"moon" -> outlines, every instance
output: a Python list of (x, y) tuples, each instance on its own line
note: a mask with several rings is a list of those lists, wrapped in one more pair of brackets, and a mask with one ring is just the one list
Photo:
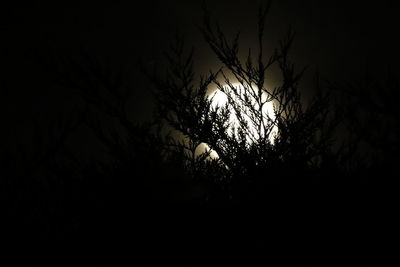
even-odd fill
[[(219, 89), (215, 89), (209, 96), (209, 99), (213, 99), (211, 104), (213, 108), (220, 107), (224, 106), (228, 101), (227, 95)], [(275, 121), (275, 114), (274, 110), (273, 101), (268, 101), (270, 102), (265, 103), (262, 110), (265, 124), (268, 124), (268, 118)], [(256, 127), (249, 117), (245, 116), (244, 117), (249, 127), (250, 134), (246, 137), (248, 144), (254, 143), (254, 137), (259, 139), (260, 135)], [(232, 126), (229, 133), (232, 134), (235, 128), (239, 127), (239, 122), (237, 117), (232, 107), (230, 107), (230, 116), (229, 120)], [(272, 130), (268, 136), (269, 141), (273, 144), (278, 129), (275, 125)], [(240, 83), (234, 83), (233, 86), (237, 88), (244, 93), (243, 87)], [(218, 155), (215, 151), (211, 150), (210, 158), (218, 158)], [(267, 94), (263, 92), (262, 99), (264, 102), (267, 98)], [(254, 104), (257, 109), (258, 105), (254, 98)], [(209, 149), (209, 145), (205, 144), (205, 148)], [(253, 137), (250, 137), (251, 134)]]

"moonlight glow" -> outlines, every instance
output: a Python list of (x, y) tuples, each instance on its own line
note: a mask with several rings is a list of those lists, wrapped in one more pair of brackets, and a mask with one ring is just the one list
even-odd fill
[[(221, 107), (227, 104), (228, 99), (227, 95), (223, 92), (218, 89), (208, 96), (213, 99), (212, 105), (215, 109), (215, 107)], [(265, 124), (268, 125), (268, 118), (273, 121), (275, 119), (275, 115), (272, 101), (264, 104), (262, 109), (264, 121)], [(253, 137), (247, 136), (247, 142), (252, 143), (255, 138), (259, 138), (259, 132), (254, 124), (249, 117), (245, 116), (246, 115), (244, 112), (245, 119), (248, 125), (249, 133)], [(235, 128), (239, 127), (239, 122), (235, 113), (233, 107), (230, 107), (230, 122), (232, 126), (230, 130), (230, 134), (232, 134)], [(271, 143), (274, 143), (274, 139), (277, 132), (277, 128), (278, 127), (274, 126), (268, 136)], [(218, 158), (218, 154), (213, 150), (210, 156), (213, 158)], [(239, 84), (233, 84), (234, 87), (243, 89), (243, 87)], [(264, 93), (262, 96), (262, 100), (265, 101), (267, 99), (267, 95)], [(254, 98), (254, 106), (257, 110), (258, 106)], [(261, 135), (265, 133), (262, 130)], [(244, 93), (244, 90), (240, 90)], [(234, 101), (239, 101), (238, 99)], [(207, 149), (209, 147), (206, 145)]]

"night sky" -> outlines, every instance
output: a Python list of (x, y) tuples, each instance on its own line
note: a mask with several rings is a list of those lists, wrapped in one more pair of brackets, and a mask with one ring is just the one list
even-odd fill
[[(53, 80), (42, 66), (52, 50), (61, 55), (76, 54), (77, 48), (83, 45), (96, 56), (105, 58), (113, 64), (124, 69), (126, 81), (133, 87), (135, 105), (132, 105), (132, 116), (141, 120), (150, 118), (152, 101), (149, 92), (149, 83), (138, 70), (137, 63), (139, 59), (150, 64), (160, 59), (163, 51), (167, 50), (175, 33), (179, 31), (186, 35), (188, 47), (194, 44), (196, 49), (197, 67), (205, 72), (218, 66), (204, 42), (197, 28), (202, 18), (201, 1), (174, 1), (129, 2), (123, 1), (96, 2), (87, 1), (83, 3), (72, 1), (30, 1), (22, 5), (9, 3), (1, 7), (1, 24), (2, 40), (1, 44), (2, 84), (2, 106), (6, 108), (4, 122), (13, 124), (51, 113), (56, 109), (69, 108), (68, 97), (54, 85)], [(398, 68), (399, 53), (396, 26), (398, 8), (386, 1), (371, 3), (356, 1), (288, 1), (274, 1), (267, 23), (267, 48), (274, 48), (290, 26), (298, 33), (291, 54), (293, 60), (299, 68), (309, 65), (308, 80), (317, 69), (325, 77), (337, 81), (345, 81), (357, 79), (367, 67), (377, 72), (385, 70), (390, 66), (394, 69)], [(213, 1), (207, 4), (228, 34), (241, 30), (243, 48), (251, 47), (256, 21), (258, 1)]]

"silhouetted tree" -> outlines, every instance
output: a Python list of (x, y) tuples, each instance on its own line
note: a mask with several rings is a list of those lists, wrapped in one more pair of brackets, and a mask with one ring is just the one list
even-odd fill
[[(199, 162), (210, 161), (217, 165), (221, 171), (218, 178), (233, 186), (230, 190), (239, 190), (251, 195), (255, 189), (262, 190), (264, 184), (280, 182), (296, 182), (307, 183), (313, 181), (330, 152), (333, 131), (337, 124), (336, 114), (331, 112), (328, 94), (316, 83), (316, 92), (313, 99), (307, 103), (301, 97), (299, 82), (306, 69), (297, 71), (287, 55), (294, 39), (294, 34), (290, 30), (277, 48), (268, 58), (264, 48), (264, 24), (270, 5), (259, 8), (258, 21), (258, 46), (255, 57), (251, 48), (245, 60), (241, 60), (239, 54), (239, 32), (230, 43), (218, 23), (213, 22), (206, 9), (203, 25), (201, 31), (206, 41), (222, 65), (219, 70), (200, 77), (200, 81), (196, 84), (196, 77), (193, 66), (193, 50), (185, 54), (183, 38), (178, 38), (171, 50), (166, 56), (168, 64), (165, 75), (149, 75), (156, 88), (158, 117), (187, 139), (189, 146), (183, 142), (180, 147), (187, 150)], [(278, 66), (281, 76), (281, 84), (271, 90), (265, 87), (267, 74), (273, 66)], [(213, 104), (215, 94), (210, 90), (213, 85), (224, 94), (227, 100), (223, 107)], [(210, 147), (200, 154), (195, 155), (195, 148), (203, 143)], [(209, 159), (210, 148), (218, 154), (218, 158)], [(272, 103), (274, 112), (265, 112), (265, 106)], [(236, 124), (230, 119), (233, 114), (236, 119)]]
[[(289, 58), (289, 51), (294, 40), (294, 33), (289, 31), (278, 47), (268, 57), (264, 47), (264, 25), (269, 9), (269, 4), (259, 9), (257, 44), (256, 52), (250, 48), (244, 61), (239, 55), (239, 33), (230, 42), (221, 28), (205, 11), (201, 33), (221, 65), (220, 69), (198, 78), (194, 69), (194, 50), (187, 53), (183, 39), (179, 35), (166, 57), (167, 62), (165, 74), (146, 72), (155, 86), (156, 110), (154, 121), (143, 124), (132, 122), (127, 109), (132, 88), (124, 84), (121, 73), (100, 61), (87, 48), (72, 56), (65, 56), (55, 53), (49, 70), (54, 76), (56, 82), (77, 95), (80, 102), (75, 116), (69, 119), (60, 119), (54, 126), (46, 125), (41, 133), (32, 134), (35, 153), (27, 160), (19, 160), (26, 168), (19, 174), (17, 163), (9, 154), (2, 153), (1, 168), (14, 174), (0, 180), (3, 191), (14, 195), (8, 209), (20, 218), (26, 230), (21, 234), (34, 233), (38, 227), (44, 238), (86, 238), (92, 240), (116, 240), (134, 230), (134, 241), (151, 251), (174, 249), (170, 240), (180, 243), (179, 248), (190, 250), (207, 247), (219, 252), (223, 249), (231, 253), (266, 248), (282, 255), (288, 252), (281, 249), (287, 241), (278, 230), (275, 235), (276, 243), (264, 240), (271, 240), (271, 226), (260, 217), (265, 213), (236, 214), (218, 210), (209, 217), (192, 207), (228, 207), (243, 203), (264, 203), (262, 197), (270, 200), (263, 206), (279, 216), (291, 208), (318, 205), (319, 200), (301, 201), (295, 197), (307, 191), (284, 189), (280, 191), (269, 185), (274, 183), (303, 184), (336, 180), (343, 175), (359, 174), (360, 168), (365, 172), (389, 166), (394, 169), (398, 156), (389, 161), (379, 155), (395, 154), (398, 147), (398, 113), (395, 102), (386, 102), (390, 97), (386, 94), (363, 94), (361, 90), (328, 87), (334, 91), (348, 91), (341, 103), (332, 104), (332, 100), (317, 76), (314, 88), (305, 88), (315, 94), (310, 100), (303, 99), (299, 83), (306, 70), (297, 71)], [(67, 146), (69, 137), (83, 128), (89, 136), (96, 138), (103, 151), (99, 158), (93, 151), (93, 161), (85, 162)], [(308, 238), (296, 223), (288, 220), (283, 223), (288, 236), (297, 234), (292, 255), (299, 257), (302, 253), (302, 241)], [(359, 140), (365, 140), (374, 156), (366, 166), (360, 159)], [(269, 71), (275, 67), (280, 71), (281, 83), (274, 88), (267, 88)], [(399, 89), (398, 83), (390, 82), (388, 87), (369, 82), (359, 88)], [(337, 125), (347, 126), (348, 141), (341, 143), (338, 137)], [(228, 100), (222, 105), (215, 105), (216, 94), (213, 87)], [(174, 214), (167, 208), (180, 206), (189, 207)], [(290, 198), (276, 198), (284, 190), (290, 190)], [(386, 136), (381, 129), (396, 129)], [(265, 110), (266, 105), (273, 105), (273, 110)], [(368, 127), (372, 121), (374, 128)], [(246, 219), (244, 224), (239, 217)]]

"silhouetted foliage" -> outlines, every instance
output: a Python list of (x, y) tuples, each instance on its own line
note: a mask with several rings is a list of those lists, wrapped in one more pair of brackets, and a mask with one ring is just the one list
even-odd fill
[[(181, 150), (185, 150), (190, 154), (187, 158), (188, 164), (211, 162), (221, 171), (214, 178), (230, 185), (231, 194), (245, 194), (254, 197), (261, 196), (266, 185), (273, 183), (305, 183), (316, 182), (320, 179), (326, 179), (323, 168), (327, 163), (336, 164), (332, 161), (336, 156), (332, 150), (333, 133), (339, 121), (339, 116), (332, 108), (327, 92), (322, 89), (317, 79), (314, 98), (307, 103), (302, 99), (299, 84), (305, 70), (296, 71), (288, 55), (289, 51), (295, 35), (290, 30), (269, 58), (264, 50), (264, 24), (269, 9), (268, 5), (260, 9), (258, 19), (258, 45), (255, 57), (253, 50), (249, 49), (248, 56), (242, 61), (239, 55), (239, 33), (230, 42), (218, 24), (212, 21), (207, 10), (205, 11), (204, 24), (201, 30), (206, 41), (222, 65), (219, 70), (200, 77), (198, 83), (193, 67), (193, 50), (185, 54), (183, 38), (178, 37), (170, 52), (166, 56), (168, 66), (165, 75), (149, 75), (156, 87), (158, 117), (189, 140), (188, 144), (183, 142), (179, 145)], [(281, 84), (273, 89), (266, 89), (267, 71), (276, 66), (280, 69)], [(210, 89), (213, 85), (228, 99), (222, 107), (213, 105), (215, 93)], [(194, 150), (204, 142), (210, 148), (197, 155)], [(265, 106), (272, 103), (273, 107), (272, 114), (265, 111)], [(210, 159), (210, 149), (218, 154), (218, 158)], [(232, 113), (237, 120), (234, 125), (231, 119)], [(207, 167), (201, 169), (196, 171), (205, 171)]]
[[(59, 87), (76, 97), (77, 103), (73, 113), (57, 117), (48, 125), (34, 125), (29, 138), (30, 146), (22, 146), (17, 153), (2, 149), (1, 168), (6, 175), (0, 181), (7, 210), (22, 229), (20, 236), (31, 234), (34, 238), (70, 240), (84, 236), (89, 240), (114, 240), (131, 230), (145, 250), (155, 251), (171, 245), (169, 240), (180, 241), (179, 249), (194, 250), (206, 247), (218, 251), (223, 247), (227, 251), (242, 252), (237, 243), (245, 243), (248, 251), (267, 249), (282, 256), (287, 251), (280, 251), (288, 236), (295, 236), (293, 257), (301, 257), (301, 241), (310, 237), (302, 235), (301, 223), (292, 223), (293, 219), (274, 223), (284, 225), (286, 231), (271, 234), (276, 226), (267, 223), (274, 215), (279, 219), (285, 211), (300, 219), (305, 214), (295, 210), (315, 205), (320, 210), (326, 208), (317, 202), (324, 197), (322, 192), (317, 200), (307, 196), (313, 189), (308, 185), (339, 182), (346, 185), (352, 182), (367, 181), (383, 170), (395, 170), (398, 157), (399, 116), (395, 99), (389, 93), (400, 88), (392, 75), (385, 85), (368, 77), (364, 84), (352, 85), (325, 83), (316, 75), (314, 87), (300, 88), (300, 82), (306, 69), (297, 70), (288, 55), (296, 34), (289, 31), (274, 51), (265, 51), (265, 22), (270, 5), (259, 8), (257, 26), (258, 31), (256, 49), (250, 48), (243, 60), (239, 49), (240, 37), (239, 32), (231, 41), (205, 8), (203, 22), (200, 31), (221, 66), (205, 75), (200, 75), (195, 71), (194, 50), (187, 50), (183, 37), (178, 35), (170, 50), (165, 55), (166, 64), (158, 66), (162, 71), (145, 69), (145, 73), (154, 86), (155, 108), (154, 120), (146, 123), (133, 122), (127, 108), (134, 89), (124, 83), (124, 70), (111, 67), (86, 48), (68, 54), (57, 51), (50, 55), (45, 67)], [(227, 209), (205, 212), (201, 208), (239, 207), (243, 204), (263, 208), (255, 214)], [(278, 69), (281, 78), (278, 86), (267, 88), (269, 73), (273, 68)], [(81, 155), (83, 148), (78, 148), (88, 140), (93, 141), (89, 159)], [(223, 105), (214, 104), (218, 93), (227, 98)], [(303, 97), (305, 92), (314, 94), (309, 100)], [(275, 184), (285, 184), (283, 189)], [(266, 106), (274, 107), (266, 112)], [(265, 241), (272, 236), (274, 241)], [(324, 253), (320, 247), (317, 252)]]

